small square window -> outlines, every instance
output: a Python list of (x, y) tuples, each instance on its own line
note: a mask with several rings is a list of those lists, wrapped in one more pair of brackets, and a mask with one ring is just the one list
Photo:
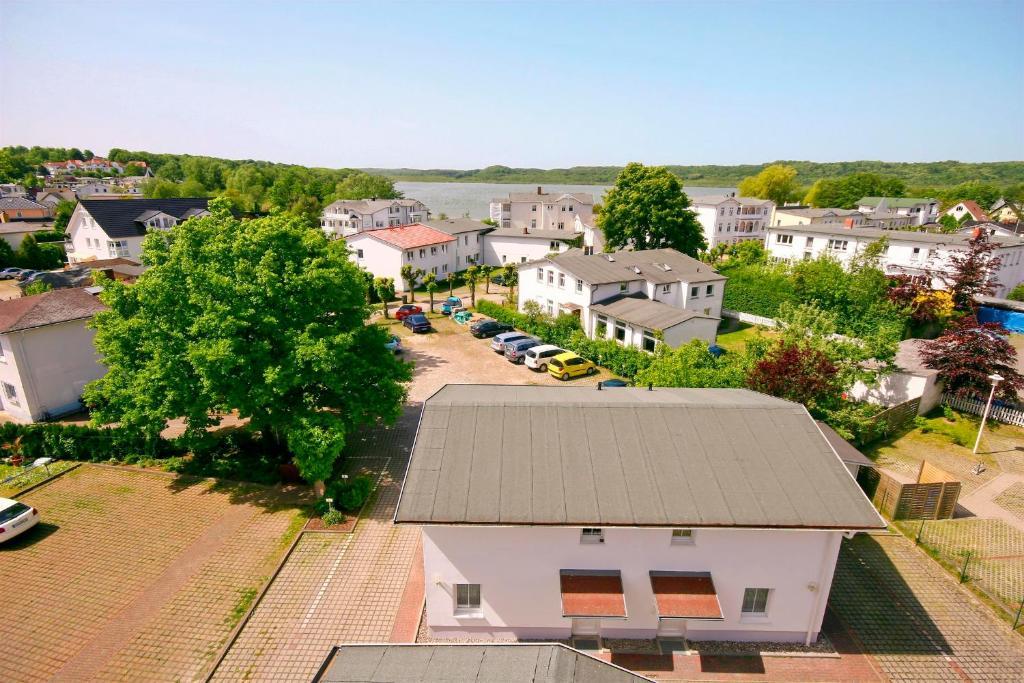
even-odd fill
[(714, 285), (707, 285), (706, 288), (706, 296), (710, 296), (713, 295), (714, 289)]
[(671, 545), (690, 545), (694, 544), (694, 535), (692, 529), (673, 529), (671, 537)]
[(480, 611), (481, 605), (481, 588), (480, 584), (455, 584), (456, 602), (456, 613), (475, 613)]
[(627, 292), (629, 286), (627, 282), (621, 282), (619, 285), (620, 292)]
[(597, 528), (582, 528), (580, 536), (580, 544), (594, 544), (603, 543), (604, 541), (603, 529)]
[(696, 286), (692, 286), (690, 290), (690, 296), (693, 298), (699, 297), (699, 287)]
[(743, 615), (756, 616), (765, 616), (767, 613), (767, 603), (770, 591), (768, 588), (746, 588), (744, 594), (741, 612)]

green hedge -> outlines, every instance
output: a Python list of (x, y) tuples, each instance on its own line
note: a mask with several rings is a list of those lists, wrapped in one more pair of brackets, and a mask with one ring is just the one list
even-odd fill
[(142, 457), (151, 458), (160, 458), (180, 455), (184, 452), (172, 442), (162, 438), (150, 439), (126, 430), (55, 424), (39, 424), (29, 425), (7, 423), (0, 425), (0, 442), (5, 448), (20, 438), (21, 451), (28, 460), (42, 457), (93, 462), (113, 460), (133, 462)]
[(533, 317), (487, 300), (479, 300), (476, 307), (478, 311), (536, 337), (545, 343), (557, 345), (592, 361), (618, 375), (631, 378), (652, 363), (652, 355), (639, 349), (623, 346), (613, 340), (592, 340), (585, 335), (576, 316), (565, 313), (553, 319), (549, 316)]
[(729, 278), (726, 283), (722, 307), (732, 310), (774, 318), (783, 302), (796, 302), (797, 299), (792, 281), (782, 270), (759, 265), (748, 265), (719, 269)]

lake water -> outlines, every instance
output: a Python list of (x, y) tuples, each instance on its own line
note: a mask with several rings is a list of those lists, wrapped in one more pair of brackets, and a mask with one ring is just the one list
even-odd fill
[[(395, 186), (407, 198), (412, 198), (422, 201), (434, 216), (444, 213), (451, 217), (460, 217), (468, 213), (470, 217), (480, 219), (489, 217), (489, 203), (494, 198), (507, 196), (511, 192), (535, 192), (537, 184), (472, 183), (450, 182), (396, 182)], [(610, 185), (542, 185), (545, 192), (587, 192), (593, 195), (598, 202)], [(684, 187), (685, 192), (691, 197), (704, 195), (734, 192), (736, 188), (712, 187)]]

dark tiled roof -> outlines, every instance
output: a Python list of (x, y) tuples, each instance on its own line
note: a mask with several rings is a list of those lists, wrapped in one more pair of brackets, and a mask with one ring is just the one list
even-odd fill
[(424, 225), (451, 235), (486, 230), (491, 230), (494, 226), (489, 225), (477, 220), (465, 218), (456, 218), (443, 220), (433, 219), (423, 222)]
[(661, 284), (683, 281), (690, 282), (708, 282), (728, 279), (709, 266), (674, 249), (663, 248), (648, 250), (587, 254), (582, 249), (572, 249), (546, 259), (571, 274), (589, 284), (602, 284), (627, 281), (645, 280)]
[(402, 681), (406, 683), (450, 683), (456, 681), (483, 683), (624, 683), (652, 680), (558, 643), (425, 644), (363, 644), (338, 646), (332, 649), (313, 683), (361, 683)]
[(591, 305), (591, 311), (608, 315), (628, 323), (653, 330), (664, 330), (692, 319), (697, 318), (717, 320), (718, 318), (693, 311), (676, 307), (660, 302), (651, 300), (643, 292), (628, 294), (619, 294)]
[(4, 198), (0, 199), (0, 211), (17, 210), (33, 210), (46, 209), (47, 207), (32, 200), (20, 197), (15, 197), (11, 198)]
[(97, 312), (106, 308), (94, 295), (78, 288), (72, 289), (59, 289), (35, 295), (15, 299), (0, 301), (0, 333), (6, 333), (81, 319), (90, 318)]
[(864, 529), (885, 527), (883, 522), (803, 406), (744, 389), (624, 388), (601, 392), (592, 387), (447, 385), (425, 402), (395, 519), (398, 523), (507, 525), (794, 528)]
[(146, 235), (146, 226), (138, 222), (138, 217), (148, 211), (159, 211), (182, 220), (191, 209), (207, 210), (209, 198), (177, 198), (175, 199), (125, 199), (81, 200), (80, 204), (100, 226), (109, 237), (134, 237)]

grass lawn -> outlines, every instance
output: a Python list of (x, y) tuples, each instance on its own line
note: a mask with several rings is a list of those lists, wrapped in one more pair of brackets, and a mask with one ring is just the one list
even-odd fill
[[(49, 464), (48, 469), (43, 467), (35, 468), (24, 475), (5, 484), (0, 484), (0, 497), (9, 497), (43, 480), (52, 475), (63, 471), (75, 465), (74, 461), (57, 461)], [(0, 463), (0, 482), (15, 474), (21, 469)]]
[(779, 337), (778, 333), (770, 329), (745, 323), (733, 323), (727, 329), (728, 331), (717, 336), (717, 345), (732, 353), (743, 353), (746, 349), (746, 342), (757, 337), (772, 339)]

